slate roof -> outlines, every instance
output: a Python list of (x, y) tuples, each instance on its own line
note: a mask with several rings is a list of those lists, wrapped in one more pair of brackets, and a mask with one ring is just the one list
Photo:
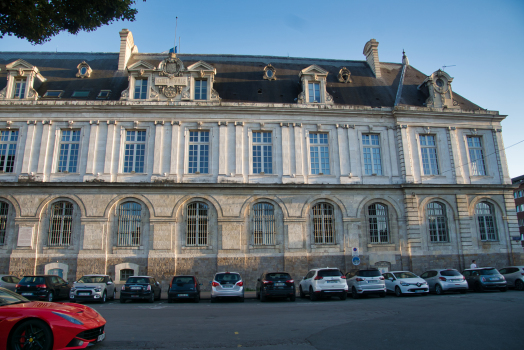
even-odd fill
[[(216, 68), (214, 87), (224, 102), (275, 103), (293, 103), (302, 90), (298, 72), (311, 65), (316, 64), (329, 72), (327, 79), (327, 92), (333, 96), (335, 104), (377, 107), (393, 107), (400, 78), (402, 65), (393, 63), (381, 63), (382, 78), (375, 78), (372, 71), (365, 61), (355, 61), (264, 56), (177, 54), (186, 67), (202, 59)], [(95, 100), (100, 90), (112, 90), (109, 100), (119, 100), (121, 93), (128, 85), (127, 72), (118, 71), (118, 53), (64, 53), (42, 52), (0, 52), (0, 90), (6, 86), (6, 65), (20, 58), (37, 67), (47, 80), (36, 89), (41, 97), (48, 90), (64, 90), (61, 100)], [(406, 72), (400, 105), (423, 107), (427, 96), (417, 88), (427, 76), (409, 65)], [(140, 60), (147, 61), (156, 67), (168, 54), (158, 54), (136, 53), (129, 59), (128, 66)], [(76, 78), (77, 66), (84, 60), (89, 64), (93, 71), (89, 78)], [(454, 97), (462, 110), (478, 110), (480, 107), (454, 92)], [(276, 70), (277, 80), (269, 81), (263, 79), (263, 68), (270, 62)], [(350, 69), (352, 82), (348, 84), (338, 82), (337, 76), (342, 66)], [(71, 98), (75, 90), (90, 90), (88, 98)]]

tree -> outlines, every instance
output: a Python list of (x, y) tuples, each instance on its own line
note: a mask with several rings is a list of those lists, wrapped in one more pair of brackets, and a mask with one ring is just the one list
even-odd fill
[(76, 34), (80, 31), (93, 31), (102, 25), (106, 25), (116, 20), (127, 20), (134, 21), (137, 10), (130, 7), (136, 2), (133, 0), (0, 0), (0, 39), (7, 35), (25, 39), (35, 45), (44, 43), (62, 31), (67, 31), (72, 34)]

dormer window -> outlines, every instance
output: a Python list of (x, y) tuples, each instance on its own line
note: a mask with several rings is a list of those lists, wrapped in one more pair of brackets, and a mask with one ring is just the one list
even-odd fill
[(0, 99), (30, 99), (37, 100), (39, 96), (36, 90), (39, 86), (39, 84), (46, 81), (46, 80), (40, 73), (37, 67), (32, 65), (23, 59), (19, 59), (6, 65), (5, 67), (7, 74), (7, 84), (0, 92)]
[(314, 103), (320, 103), (321, 99), (320, 98), (320, 84), (318, 83), (309, 83), (308, 89), (309, 91), (309, 102)]
[(88, 90), (76, 90), (78, 91), (74, 91), (71, 97), (82, 98), (87, 98), (89, 95), (90, 91)]
[(134, 99), (147, 99), (147, 94), (148, 80), (147, 78), (145, 79), (137, 79), (135, 80), (135, 84)]
[(25, 97), (26, 84), (26, 80), (24, 79), (16, 79), (15, 84), (14, 92), (14, 96), (13, 97), (17, 99), (20, 99)]
[(195, 100), (206, 100), (207, 98), (207, 79), (197, 79), (199, 80), (195, 80)]
[(87, 67), (82, 67), (80, 70), (80, 74), (85, 75), (87, 72)]
[(101, 90), (98, 95), (97, 98), (98, 99), (108, 99), (111, 92), (111, 90)]
[(92, 70), (90, 66), (84, 61), (77, 66), (78, 71), (76, 75), (77, 77), (82, 78), (89, 78), (92, 72)]
[(60, 98), (63, 93), (63, 90), (48, 90), (44, 95), (43, 97), (50, 98)]
[(302, 86), (302, 90), (297, 99), (297, 103), (302, 104), (314, 103), (333, 104), (333, 97), (326, 91), (327, 83), (327, 79), (328, 71), (316, 65), (312, 65), (302, 70), (299, 74)]

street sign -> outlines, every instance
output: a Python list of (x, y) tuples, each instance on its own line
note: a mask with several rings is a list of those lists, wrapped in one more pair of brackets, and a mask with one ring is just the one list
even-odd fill
[(360, 264), (360, 258), (357, 256), (356, 256), (352, 258), (352, 261), (353, 265), (357, 265), (356, 266)]
[(352, 256), (359, 256), (359, 252), (357, 247), (353, 247), (355, 248), (352, 248)]

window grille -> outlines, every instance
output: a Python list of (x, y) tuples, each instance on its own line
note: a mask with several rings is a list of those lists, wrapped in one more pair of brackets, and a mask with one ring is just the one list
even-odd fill
[(436, 142), (436, 137), (433, 135), (419, 135), (420, 143), (423, 168), (424, 175), (438, 175), (439, 173)]
[(252, 132), (253, 140), (253, 174), (257, 174), (261, 173), (268, 174), (272, 174), (272, 132)]
[(14, 98), (16, 98), (21, 99), (25, 97), (26, 84), (26, 80), (17, 80), (15, 81)]
[(253, 206), (254, 218), (254, 245), (275, 245), (275, 223), (274, 208), (272, 204), (266, 203), (258, 203)]
[(319, 203), (312, 208), (313, 224), (313, 228), (314, 242), (317, 244), (330, 244), (335, 243), (335, 239), (334, 235), (335, 231), (335, 221), (334, 210), (333, 206), (327, 203)]
[(141, 205), (135, 202), (127, 202), (120, 205), (118, 211), (118, 246), (139, 246), (141, 242)]
[(427, 205), (427, 212), (429, 225), (430, 237), (430, 242), (445, 242), (449, 241), (447, 224), (446, 210), (444, 205), (438, 202), (432, 202)]
[(127, 130), (126, 133), (125, 154), (124, 157), (124, 173), (144, 173), (145, 156), (145, 152), (146, 130)]
[(188, 158), (188, 173), (199, 174), (205, 174), (209, 173), (209, 131), (190, 131), (189, 143)]
[(329, 156), (329, 142), (327, 133), (310, 133), (309, 136), (310, 144), (310, 148), (311, 174), (322, 175), (330, 175)]
[(380, 146), (380, 142), (379, 135), (371, 134), (362, 134), (363, 150), (364, 157), (365, 175), (372, 175), (374, 174), (378, 175), (382, 175), (381, 157)]
[(484, 159), (483, 154), (483, 150), (481, 137), (467, 137), (467, 141), (471, 165), (472, 175), (481, 176), (486, 174)]
[(127, 281), (128, 278), (134, 276), (134, 270), (132, 269), (124, 269), (120, 270), (120, 281)]
[(0, 130), (0, 172), (11, 173), (14, 171), (14, 166), (16, 153), (16, 149), (18, 140), (18, 130)]
[(77, 171), (78, 159), (80, 143), (80, 130), (62, 130), (60, 149), (59, 161), (58, 168), (58, 172), (63, 172), (76, 173)]
[(48, 246), (67, 246), (71, 244), (72, 231), (73, 211), (73, 204), (68, 202), (57, 202), (52, 205), (50, 223), (49, 237), (48, 242)]
[(8, 210), (9, 206), (8, 204), (4, 202), (0, 202), (0, 245), (4, 245), (6, 242), (5, 243), (6, 236), (7, 222)]
[(388, 219), (387, 206), (380, 204), (376, 203), (369, 206), (368, 209), (369, 224), (370, 236), (370, 243), (388, 243), (389, 241)]
[(147, 95), (148, 79), (136, 79), (135, 82), (135, 86), (134, 99), (147, 99)]
[(195, 80), (195, 100), (206, 100), (207, 98), (207, 80)]
[(204, 246), (208, 245), (208, 207), (205, 203), (199, 202), (188, 204), (187, 211), (187, 240), (186, 242), (187, 246)]
[(308, 84), (309, 96), (309, 102), (315, 102), (320, 103), (321, 99), (320, 98), (320, 84), (318, 83), (310, 83)]
[(495, 213), (492, 205), (486, 202), (481, 202), (476, 205), (475, 209), (475, 213), (479, 224), (480, 235), (482, 241), (497, 241), (498, 237), (496, 227)]

